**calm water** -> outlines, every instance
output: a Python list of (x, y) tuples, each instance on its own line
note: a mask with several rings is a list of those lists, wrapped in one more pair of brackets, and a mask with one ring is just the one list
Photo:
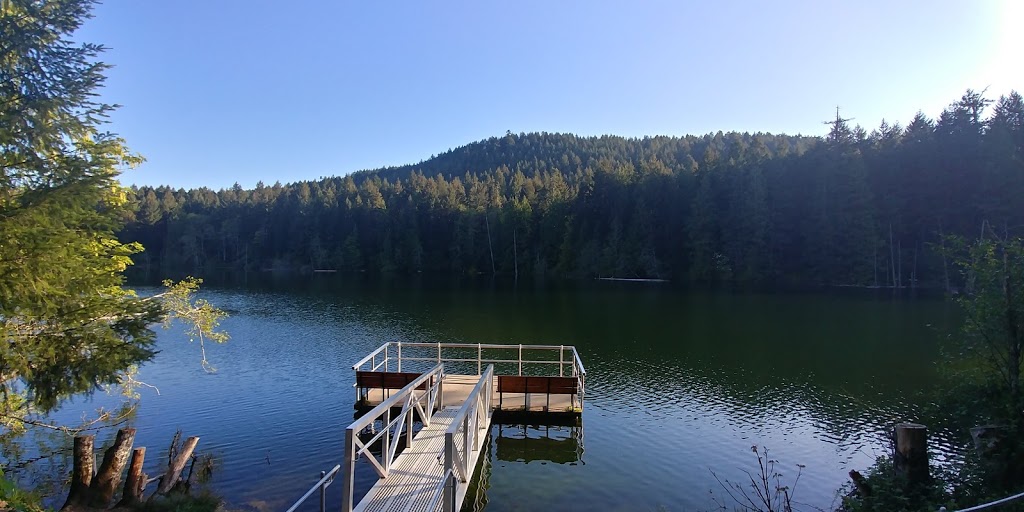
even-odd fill
[[(586, 406), (581, 428), (495, 425), (481, 500), (488, 510), (710, 510), (723, 493), (711, 470), (724, 480), (743, 481), (757, 463), (749, 447), (766, 445), (790, 485), (800, 463), (806, 466), (796, 488), (797, 501), (828, 509), (850, 469), (862, 469), (886, 449), (885, 430), (896, 420), (921, 420), (919, 407), (937, 378), (938, 341), (955, 325), (955, 310), (941, 299), (903, 299), (860, 293), (824, 294), (742, 294), (683, 291), (656, 284), (582, 283), (544, 287), (506, 284), (459, 285), (360, 281), (344, 276), (316, 276), (233, 287), (207, 286), (204, 296), (233, 315), (223, 324), (233, 337), (229, 343), (206, 349), (218, 372), (209, 375), (200, 368), (198, 346), (188, 344), (179, 331), (161, 332), (157, 359), (142, 368), (140, 378), (161, 391), (143, 390), (142, 406), (132, 424), (140, 431), (135, 445), (150, 447), (147, 472), (154, 475), (165, 462), (158, 457), (177, 428), (201, 437), (200, 450), (218, 457), (212, 485), (237, 509), (284, 510), (326, 469), (341, 461), (344, 428), (353, 418), (352, 364), (386, 340), (576, 345), (588, 370)], [(68, 405), (58, 416), (67, 420), (112, 400), (102, 396)], [(373, 481), (372, 471), (361, 460), (356, 485), (365, 492)], [(939, 431), (940, 446), (952, 435)], [(331, 489), (336, 504), (341, 483)]]

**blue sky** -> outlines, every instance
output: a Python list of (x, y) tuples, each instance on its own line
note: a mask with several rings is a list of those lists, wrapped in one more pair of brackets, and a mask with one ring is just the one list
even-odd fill
[(178, 0), (173, 2), (105, 0), (76, 37), (110, 47), (103, 59), (114, 65), (102, 98), (122, 105), (109, 126), (149, 161), (122, 176), (125, 183), (215, 188), (320, 178), (368, 168), (419, 162), (445, 150), (506, 132), (547, 131), (631, 136), (701, 134), (722, 130), (823, 135), (826, 121), (840, 105), (842, 114), (871, 129), (884, 119), (905, 123), (920, 109), (933, 118), (968, 88), (989, 89), (989, 97), (1024, 89), (1024, 34), (1011, 24), (1024, 18), (1024, 1), (855, 1), (739, 2), (630, 1), (397, 2)]

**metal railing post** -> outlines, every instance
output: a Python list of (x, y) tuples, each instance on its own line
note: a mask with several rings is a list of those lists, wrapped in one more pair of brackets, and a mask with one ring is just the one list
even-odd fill
[(401, 342), (397, 342), (397, 372), (402, 372), (402, 347)]
[(563, 373), (564, 361), (563, 363), (564, 351), (564, 346), (560, 346), (559, 349), (559, 375), (560, 377), (564, 376)]
[(481, 344), (478, 343), (477, 346), (478, 352), (477, 357), (478, 375), (481, 375), (482, 371), (482, 349)]
[(522, 376), (523, 363), (522, 350), (522, 344), (520, 344), (518, 348), (518, 376)]
[[(443, 410), (444, 406), (443, 397), (443, 391), (444, 373), (442, 368), (441, 373), (437, 377), (439, 380), (437, 387), (436, 398), (435, 398), (438, 411)], [(428, 414), (433, 415), (433, 411)]]
[(457, 498), (457, 491), (458, 481), (453, 472), (450, 476), (450, 500), (446, 507), (448, 511), (453, 512), (457, 510), (457, 506), (456, 502)]
[(405, 448), (410, 448), (413, 436), (413, 413), (414, 407), (410, 406), (408, 409), (408, 415), (406, 419), (406, 439)]
[[(445, 438), (444, 469), (446, 475), (451, 475), (454, 483), (453, 463), (454, 459), (454, 441), (452, 433), (446, 433)], [(456, 493), (454, 489), (446, 485), (443, 500), (446, 510), (453, 511), (456, 497)]]
[(463, 424), (463, 451), (462, 460), (463, 464), (461, 477), (463, 482), (468, 482), (469, 469), (468, 467), (472, 448), (470, 443), (472, 434), (470, 430), (470, 419), (468, 414), (464, 417)]
[(347, 428), (345, 434), (345, 452), (342, 499), (341, 512), (352, 512), (354, 505), (354, 475), (355, 471), (354, 432), (352, 428)]
[[(326, 512), (326, 487), (323, 483), (320, 486), (320, 512)], [(320, 471), (321, 481), (326, 475), (326, 471)]]
[(437, 363), (440, 364), (442, 359), (441, 355), (441, 344), (439, 341), (437, 344)]
[(383, 451), (382, 452), (384, 469), (386, 473), (390, 471), (391, 460), (389, 454), (391, 431), (390, 433), (391, 414), (390, 406), (385, 412), (383, 424), (383, 427), (386, 431), (381, 439)]

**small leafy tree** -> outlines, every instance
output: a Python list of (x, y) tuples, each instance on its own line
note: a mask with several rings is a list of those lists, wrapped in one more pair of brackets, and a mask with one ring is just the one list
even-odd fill
[(749, 512), (793, 512), (800, 509), (799, 504), (793, 499), (804, 465), (797, 464), (797, 473), (791, 484), (787, 485), (783, 482), (784, 475), (776, 467), (779, 462), (769, 456), (768, 449), (754, 445), (750, 447), (758, 462), (757, 474), (744, 470), (749, 482), (741, 483), (720, 479), (713, 470), (712, 474), (732, 503), (728, 504), (713, 497), (720, 510), (734, 509)]
[(1018, 427), (1022, 417), (1021, 370), (1024, 352), (1024, 240), (990, 237), (978, 241), (968, 246), (959, 262), (966, 284), (966, 294), (957, 299), (964, 312), (962, 355), (965, 359), (980, 363), (976, 375), (987, 388), (991, 404), (995, 406), (990, 412), (992, 420), (1003, 421)]
[(960, 351), (952, 362), (959, 370), (956, 374), (961, 390), (957, 395), (968, 404), (963, 409), (968, 416), (963, 419), (975, 425), (992, 424), (996, 435), (985, 457), (978, 458), (978, 467), (971, 469), (976, 494), (1017, 491), (1024, 481), (1024, 412), (1024, 399), (1021, 388), (1021, 367), (1024, 362), (1024, 239), (997, 235), (989, 230), (985, 237), (970, 244), (955, 240), (953, 246), (961, 250), (957, 261), (965, 281), (965, 293), (958, 300), (964, 314)]

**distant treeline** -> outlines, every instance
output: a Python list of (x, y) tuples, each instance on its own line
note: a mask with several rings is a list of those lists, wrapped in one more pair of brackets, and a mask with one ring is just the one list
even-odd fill
[(421, 163), (285, 185), (190, 190), (143, 187), (137, 189), (138, 210), (122, 232), (123, 239), (141, 242), (147, 250), (135, 259), (146, 268), (200, 273), (223, 268), (254, 271), (270, 269), (361, 271), (379, 273), (497, 274), (506, 276), (637, 277), (720, 282), (900, 286), (921, 285), (944, 286), (958, 278), (941, 255), (946, 235), (979, 236), (984, 221), (1000, 234), (1024, 230), (1024, 103), (1016, 91), (993, 102), (970, 90), (934, 121), (919, 113), (907, 126), (885, 123), (870, 133), (836, 116), (826, 137), (717, 132), (700, 137), (580, 137), (569, 134), (506, 134), (449, 151)]

